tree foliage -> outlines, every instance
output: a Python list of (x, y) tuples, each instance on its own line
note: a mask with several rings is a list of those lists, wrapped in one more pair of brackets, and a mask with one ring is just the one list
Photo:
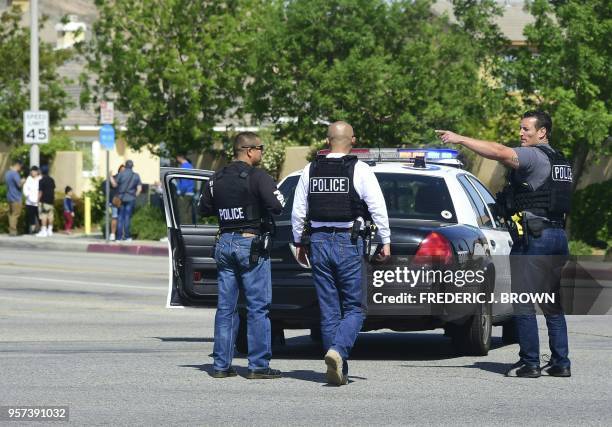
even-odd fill
[(610, 134), (612, 123), (610, 96), (612, 92), (611, 68), (612, 48), (610, 41), (612, 33), (612, 3), (606, 0), (570, 0), (550, 2), (542, 0), (527, 3), (536, 21), (526, 27), (527, 46), (512, 53), (517, 60), (510, 64), (513, 82), (522, 91), (526, 103), (549, 111), (553, 118), (552, 143), (573, 160), (574, 187), (585, 170), (585, 162), (589, 151), (597, 157), (611, 153), (611, 146), (606, 141)]
[(248, 89), (248, 107), (258, 120), (270, 120), (278, 124), (280, 129), (294, 140), (308, 144), (325, 136), (324, 124), (329, 121), (346, 120), (353, 124), (361, 145), (423, 144), (435, 140), (432, 128), (445, 127), (466, 131), (481, 131), (500, 108), (503, 97), (499, 88), (481, 76), (482, 67), (491, 55), (493, 49), (487, 49), (499, 35), (493, 26), (485, 33), (468, 32), (464, 27), (483, 20), (481, 16), (474, 16), (475, 7), (463, 4), (464, 15), (471, 19), (452, 24), (445, 16), (436, 16), (431, 11), (431, 1), (337, 0), (273, 0), (270, 13), (265, 15), (259, 27), (266, 30), (258, 33), (250, 59), (250, 68), (253, 76)]
[(95, 0), (101, 16), (94, 26), (92, 41), (81, 48), (88, 61), (87, 72), (81, 79), (86, 89), (80, 102), (85, 104), (105, 99), (114, 101), (117, 109), (127, 114), (127, 141), (130, 146), (137, 149), (146, 146), (154, 152), (167, 155), (204, 149), (213, 142), (213, 127), (239, 107), (237, 100), (241, 95), (245, 73), (242, 66), (250, 32), (248, 15), (256, 8), (256, 2), (232, 0), (221, 1), (163, 0), (135, 1), (131, 0)]
[[(0, 17), (0, 142), (11, 145), (19, 143), (23, 140), (23, 112), (30, 109), (30, 30), (21, 25), (21, 12), (17, 7), (3, 12)], [(71, 52), (67, 50), (54, 50), (50, 44), (40, 42), (39, 49), (39, 89), (40, 109), (49, 111), (50, 126), (58, 123), (64, 116), (71, 103), (64, 89), (69, 80), (59, 77), (56, 69), (71, 57)], [(40, 23), (41, 28), (47, 18), (43, 18)]]

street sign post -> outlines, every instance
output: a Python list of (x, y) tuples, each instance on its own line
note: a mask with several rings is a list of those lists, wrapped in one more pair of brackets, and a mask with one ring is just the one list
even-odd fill
[(99, 135), (100, 144), (106, 151), (106, 173), (105, 196), (105, 238), (108, 243), (109, 239), (109, 213), (108, 211), (110, 199), (110, 161), (109, 156), (110, 150), (114, 149), (115, 143), (115, 132), (113, 126), (109, 124), (105, 124), (100, 128)]
[(49, 116), (48, 111), (24, 111), (23, 139), (25, 144), (44, 144), (49, 142)]
[(114, 106), (113, 102), (105, 101), (101, 101), (100, 106), (100, 124), (113, 124), (114, 118)]

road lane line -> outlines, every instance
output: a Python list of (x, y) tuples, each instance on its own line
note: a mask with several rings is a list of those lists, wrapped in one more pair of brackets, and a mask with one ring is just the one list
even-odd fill
[(73, 280), (57, 279), (45, 278), (26, 276), (22, 276), (8, 275), (0, 274), (0, 280), (4, 278), (14, 279), (18, 279), (26, 281), (37, 281), (53, 283), (70, 284), (74, 284), (90, 286), (97, 286), (108, 287), (123, 288), (140, 289), (166, 291), (166, 285), (164, 282), (163, 286), (158, 286), (126, 285), (104, 282), (94, 282)]

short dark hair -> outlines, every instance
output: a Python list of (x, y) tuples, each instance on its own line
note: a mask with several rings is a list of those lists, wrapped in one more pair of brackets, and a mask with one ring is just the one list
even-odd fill
[(19, 165), (19, 166), (23, 166), (23, 161), (19, 159), (14, 159), (11, 164), (14, 166)]
[(30, 172), (33, 171), (39, 171), (39, 170), (38, 166), (35, 165), (30, 168)]
[(540, 110), (531, 110), (524, 113), (522, 118), (530, 118), (532, 117), (536, 119), (535, 126), (537, 131), (542, 128), (546, 128), (546, 137), (550, 139), (552, 131), (552, 119), (548, 113)]
[(66, 194), (71, 191), (72, 191), (72, 187), (68, 186), (65, 187), (65, 192)]
[(242, 151), (244, 146), (255, 145), (259, 139), (259, 137), (256, 133), (252, 132), (241, 132), (236, 135), (234, 140), (233, 149), (234, 157), (241, 151)]

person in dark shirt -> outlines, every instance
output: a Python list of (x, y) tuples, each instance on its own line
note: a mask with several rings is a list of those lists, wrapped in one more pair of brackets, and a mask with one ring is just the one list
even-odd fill
[(40, 167), (42, 177), (39, 182), (39, 215), (41, 223), (41, 227), (40, 232), (35, 236), (42, 237), (48, 237), (53, 235), (54, 208), (55, 182), (53, 178), (49, 176), (49, 169), (48, 165), (44, 165)]
[(74, 204), (72, 198), (72, 188), (69, 186), (65, 186), (65, 196), (63, 206), (64, 206), (64, 210), (63, 214), (65, 222), (65, 232), (70, 235), (72, 231), (73, 222), (75, 214), (74, 209)]
[(272, 296), (271, 285), (271, 269), (269, 252), (260, 242), (264, 241), (265, 220), (271, 213), (280, 214), (284, 201), (272, 177), (256, 167), (261, 161), (264, 147), (257, 135), (250, 132), (244, 132), (237, 135), (234, 142), (234, 161), (213, 176), (205, 186), (201, 204), (201, 211), (205, 216), (216, 215), (219, 219), (219, 235), (214, 254), (218, 272), (218, 301), (215, 319), (214, 347), (213, 351), (214, 367), (213, 378), (223, 378), (235, 376), (237, 371), (231, 366), (239, 322), (237, 307), (239, 287), (243, 288), (247, 307), (248, 379), (269, 379), (281, 377), (281, 371), (268, 367), (271, 356), (271, 326), (268, 314)]
[(134, 210), (137, 197), (142, 190), (142, 184), (139, 174), (133, 171), (134, 161), (128, 160), (125, 165), (125, 170), (119, 173), (115, 181), (116, 187), (117, 195), (121, 200), (121, 205), (118, 210), (118, 218), (116, 240), (121, 241), (122, 239), (126, 241), (131, 241), (130, 227), (131, 219)]
[[(179, 197), (179, 212), (181, 223), (187, 223), (187, 220), (190, 220), (192, 224), (196, 224), (197, 210), (194, 197), (195, 193), (195, 180), (182, 178), (177, 180), (176, 190)], [(176, 156), (177, 163), (181, 169), (193, 169), (193, 166), (183, 153)]]
[(13, 162), (10, 168), (5, 174), (5, 181), (7, 188), (7, 199), (9, 206), (9, 236), (17, 236), (17, 227), (18, 219), (20, 215), (22, 207), (22, 195), (21, 188), (25, 181), (20, 177), (20, 172), (22, 168), (22, 163), (19, 159)]

